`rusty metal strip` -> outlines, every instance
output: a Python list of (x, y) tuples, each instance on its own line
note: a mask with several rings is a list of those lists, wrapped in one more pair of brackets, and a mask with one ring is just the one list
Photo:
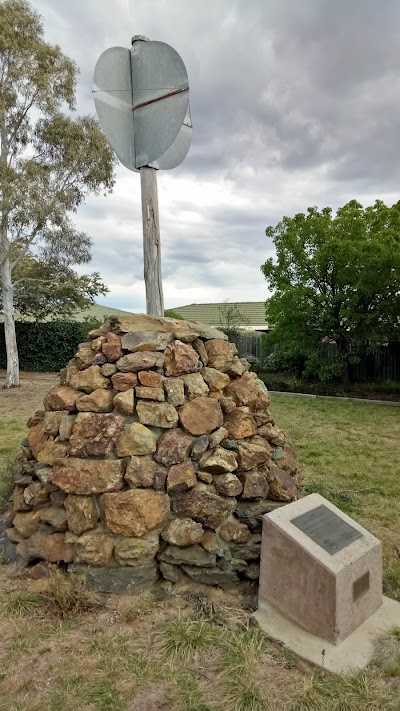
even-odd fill
[(182, 93), (189, 91), (188, 87), (184, 89), (179, 89), (172, 92), (166, 94), (162, 96), (137, 105), (133, 107), (133, 110), (135, 110), (149, 105), (169, 97)]

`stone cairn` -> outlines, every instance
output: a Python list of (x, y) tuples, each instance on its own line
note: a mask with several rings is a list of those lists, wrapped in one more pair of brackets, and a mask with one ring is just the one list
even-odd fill
[(68, 570), (84, 575), (88, 586), (99, 591), (127, 593), (152, 585), (160, 577), (172, 582), (183, 580), (228, 588), (243, 579), (258, 580), (262, 515), (297, 498), (301, 482), (293, 450), (268, 410), (270, 399), (266, 388), (222, 332), (204, 324), (142, 315), (120, 316), (89, 334), (90, 342), (81, 344), (76, 355), (60, 374), (60, 384), (52, 388), (44, 399), (45, 411), (38, 412), (28, 421), (29, 433), (17, 458), (12, 508), (6, 517), (6, 534), (22, 567), (40, 561), (68, 564)]

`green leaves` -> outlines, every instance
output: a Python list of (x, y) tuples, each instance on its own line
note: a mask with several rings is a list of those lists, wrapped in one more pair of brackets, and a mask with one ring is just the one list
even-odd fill
[[(365, 209), (355, 199), (338, 210), (334, 217), (330, 208), (308, 208), (307, 213), (284, 218), (276, 227), (267, 227), (266, 234), (274, 241), (277, 254), (276, 261), (269, 259), (261, 268), (274, 295), (267, 302), (267, 319), (275, 328), (269, 339), (278, 344), (287, 360), (303, 357), (305, 365), (305, 375), (316, 375), (325, 380), (345, 375), (350, 364), (357, 361), (363, 353), (375, 350), (389, 341), (397, 339), (400, 334), (400, 202), (388, 208), (381, 200)], [(321, 344), (331, 343), (334, 356), (328, 364), (319, 357), (318, 350)]]

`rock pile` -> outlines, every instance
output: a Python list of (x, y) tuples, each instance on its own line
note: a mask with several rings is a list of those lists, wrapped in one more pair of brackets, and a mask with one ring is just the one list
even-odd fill
[(91, 341), (80, 345), (77, 353), (61, 373), (61, 384), (53, 387), (44, 399), (45, 411), (36, 413), (28, 422), (29, 432), (17, 461), (12, 509), (8, 514), (6, 536), (24, 565), (43, 560), (68, 564), (69, 570), (85, 574), (88, 585), (102, 591), (129, 592), (154, 583), (160, 576), (175, 583), (184, 576), (200, 583), (230, 587), (242, 578), (258, 579), (262, 514), (297, 498), (300, 480), (294, 452), (268, 410), (270, 400), (266, 388), (222, 332), (203, 324), (141, 315), (119, 317), (89, 334)]

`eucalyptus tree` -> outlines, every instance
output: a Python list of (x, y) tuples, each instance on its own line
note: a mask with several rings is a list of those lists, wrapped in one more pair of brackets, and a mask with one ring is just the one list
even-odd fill
[(93, 116), (73, 117), (78, 70), (74, 62), (63, 54), (60, 48), (45, 41), (42, 19), (26, 0), (4, 0), (0, 5), (0, 277), (7, 357), (6, 387), (19, 386), (19, 368), (14, 319), (14, 295), (23, 280), (34, 288), (41, 269), (27, 277), (22, 267), (27, 257), (35, 258), (42, 267), (57, 264), (68, 269), (71, 265), (90, 261), (91, 238), (77, 229), (72, 220), (73, 214), (88, 195), (112, 191), (113, 182), (114, 155)]

